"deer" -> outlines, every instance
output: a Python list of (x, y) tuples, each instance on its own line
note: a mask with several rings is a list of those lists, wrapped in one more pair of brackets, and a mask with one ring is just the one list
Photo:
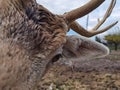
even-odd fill
[[(95, 9), (101, 5), (105, 0), (91, 0), (86, 4), (76, 9), (66, 12), (62, 15), (53, 14), (53, 13), (43, 6), (37, 3), (36, 0), (0, 0), (0, 54), (0, 90), (33, 90), (37, 87), (36, 86), (41, 79), (53, 64), (54, 62), (59, 61), (60, 55), (64, 56), (66, 59), (66, 61), (71, 58), (76, 59), (74, 58), (80, 59), (82, 56), (91, 54), (90, 55), (95, 57), (94, 53), (90, 54), (91, 53), (90, 51), (93, 50), (92, 52), (97, 52), (98, 57), (99, 56), (106, 55), (110, 52), (109, 51), (107, 47), (94, 41), (90, 40), (85, 37), (91, 37), (98, 34), (105, 32), (118, 23), (118, 21), (115, 22), (111, 24), (100, 30), (98, 30), (99, 28), (106, 20), (110, 15), (116, 3), (116, 0), (112, 0), (110, 5), (102, 20), (99, 20), (98, 24), (92, 29), (89, 31), (83, 28), (76, 20), (88, 14)], [(71, 29), (79, 34), (80, 36), (75, 35), (69, 36), (66, 35), (69, 30), (70, 29)]]

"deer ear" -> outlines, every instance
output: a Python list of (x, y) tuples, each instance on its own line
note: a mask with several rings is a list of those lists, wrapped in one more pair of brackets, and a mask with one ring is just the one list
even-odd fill
[(67, 57), (67, 60), (73, 59), (73, 60), (77, 59), (78, 60), (84, 59), (95, 58), (101, 57), (109, 54), (109, 49), (105, 46), (104, 45), (92, 40), (82, 36), (72, 35), (71, 36), (67, 36), (67, 42), (64, 44), (63, 49), (63, 54), (66, 59)]

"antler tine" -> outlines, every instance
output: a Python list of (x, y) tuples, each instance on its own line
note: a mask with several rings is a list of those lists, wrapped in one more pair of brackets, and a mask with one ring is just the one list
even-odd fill
[(107, 26), (104, 28), (98, 31), (94, 31), (94, 30), (89, 31), (84, 28), (78, 23), (75, 21), (70, 24), (70, 28), (72, 29), (79, 34), (86, 37), (91, 37), (98, 34), (102, 33), (108, 30), (112, 27), (118, 23), (118, 21), (114, 22), (116, 23), (111, 24), (108, 26)]
[(92, 36), (93, 36), (104, 32), (108, 30), (118, 23), (118, 21), (117, 21), (113, 23), (108, 26), (107, 26), (104, 28), (98, 31), (92, 32), (94, 31), (88, 31), (92, 33), (91, 37)]
[(81, 7), (78, 8), (66, 13), (63, 15), (68, 22), (69, 24), (79, 18), (84, 16), (92, 11), (102, 4), (105, 0), (91, 0), (91, 1)]
[(114, 7), (110, 9), (108, 16), (110, 16), (111, 13), (116, 4), (116, 0), (112, 0), (114, 1), (112, 5), (112, 1), (111, 3), (111, 7)]
[(91, 30), (97, 30), (106, 20), (111, 14), (114, 7), (115, 7), (116, 1), (117, 0), (112, 0), (110, 5), (105, 14), (102, 20), (99, 20), (98, 24)]

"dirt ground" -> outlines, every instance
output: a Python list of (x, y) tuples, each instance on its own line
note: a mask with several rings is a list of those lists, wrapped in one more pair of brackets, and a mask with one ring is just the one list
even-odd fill
[(54, 65), (47, 73), (45, 76), (44, 78), (43, 76), (42, 82), (40, 82), (37, 89), (35, 90), (120, 90), (120, 51), (112, 51), (109, 55), (103, 58), (91, 60), (86, 60), (78, 62), (77, 61), (74, 67), (75, 68), (71, 68), (71, 67), (59, 64)]

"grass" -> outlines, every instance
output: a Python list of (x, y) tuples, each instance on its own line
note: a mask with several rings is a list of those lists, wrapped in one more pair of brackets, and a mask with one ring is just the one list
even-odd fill
[[(39, 84), (37, 90), (48, 90), (48, 89), (51, 85), (52, 89), (50, 90), (120, 90), (120, 66), (118, 67), (119, 69), (118, 71), (115, 71), (116, 68), (115, 67), (113, 72), (112, 70), (110, 71), (94, 71), (94, 70), (89, 72), (79, 71), (80, 70), (76, 71), (71, 71), (71, 68), (67, 66), (54, 65), (47, 73), (40, 83)], [(114, 62), (119, 61), (120, 61), (120, 50), (116, 51), (112, 51), (110, 55), (106, 57), (99, 59), (102, 60), (109, 60)], [(98, 61), (97, 59), (96, 61)], [(112, 66), (111, 68), (113, 68)]]

